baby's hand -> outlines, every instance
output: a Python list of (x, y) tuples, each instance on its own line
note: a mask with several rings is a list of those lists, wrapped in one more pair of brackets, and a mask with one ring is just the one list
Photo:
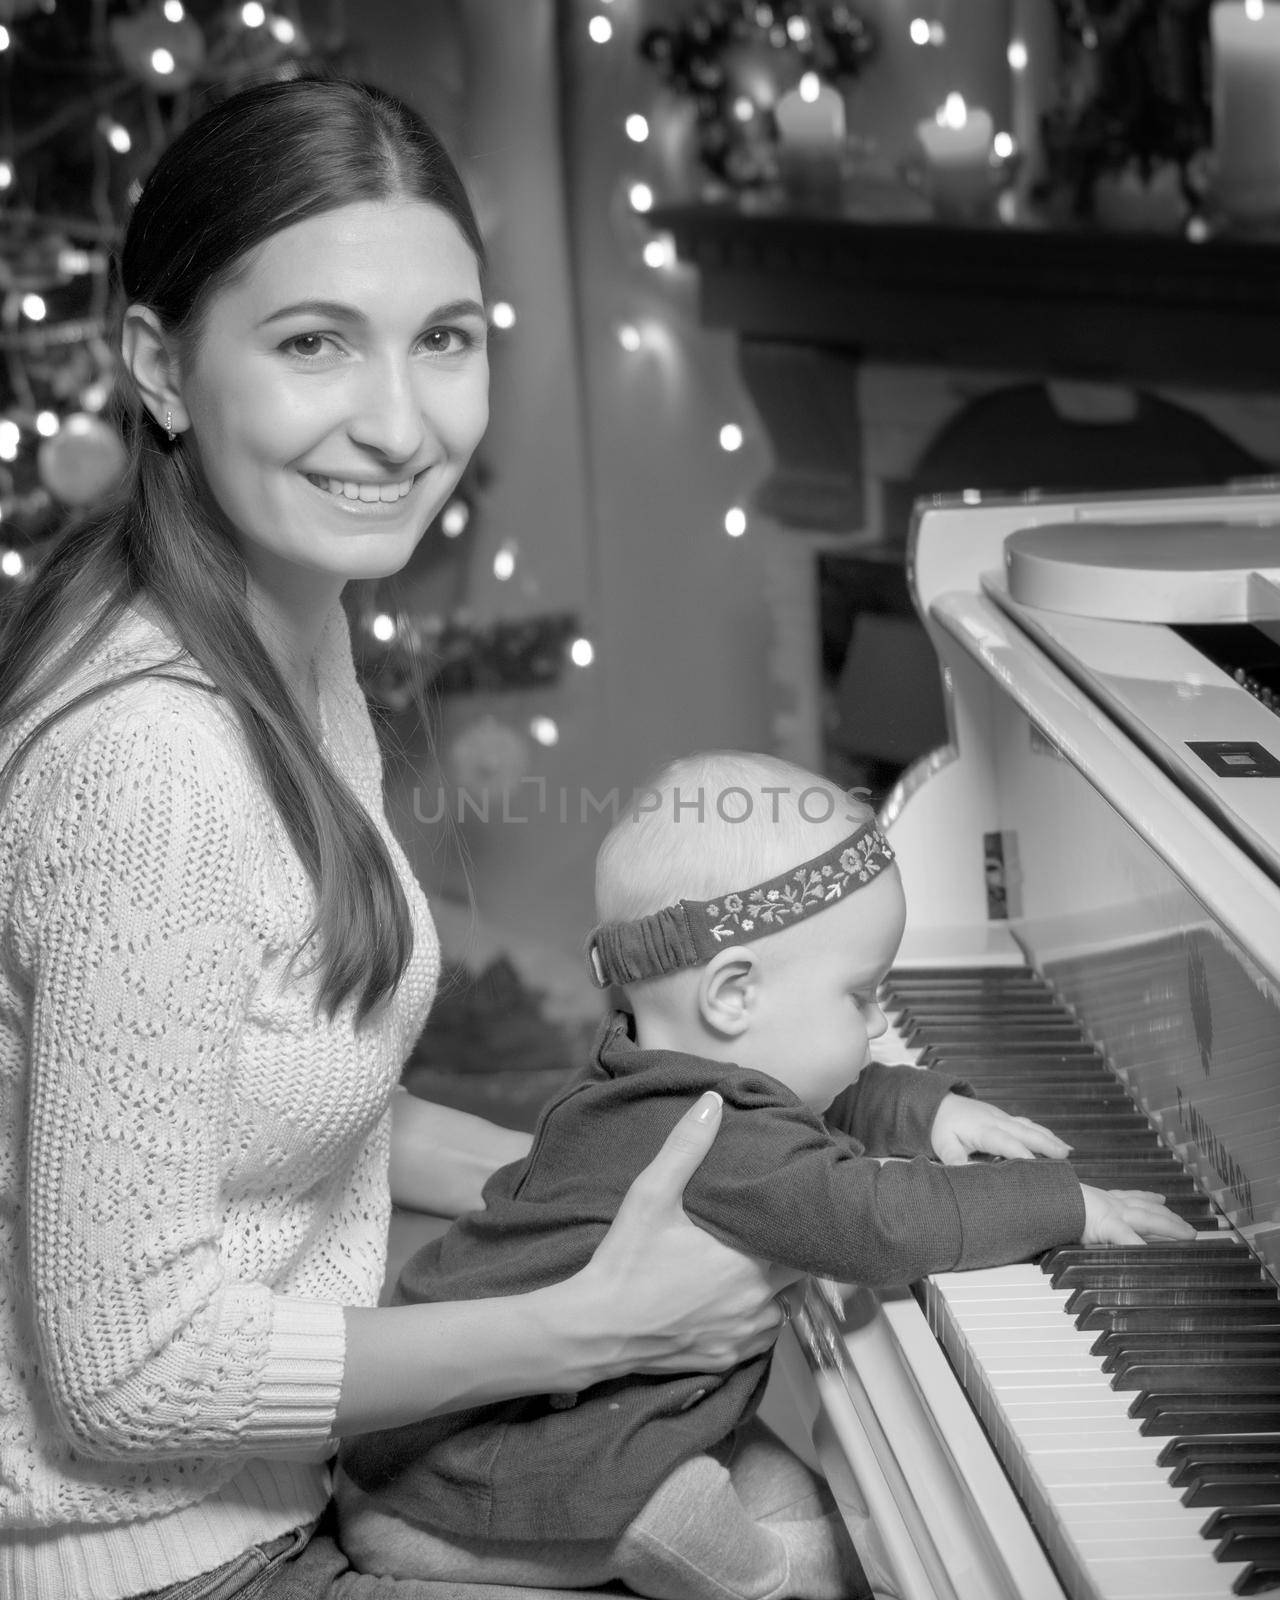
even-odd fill
[(1066, 1159), (1071, 1147), (1046, 1128), (1024, 1117), (1010, 1115), (992, 1104), (950, 1092), (940, 1104), (931, 1129), (931, 1143), (935, 1155), (946, 1164), (962, 1164), (975, 1152), (1015, 1158), (1045, 1157)]
[(1087, 1245), (1140, 1245), (1148, 1239), (1181, 1239), (1195, 1237), (1195, 1228), (1169, 1210), (1162, 1195), (1147, 1191), (1108, 1191), (1082, 1184), (1086, 1220), (1080, 1243)]

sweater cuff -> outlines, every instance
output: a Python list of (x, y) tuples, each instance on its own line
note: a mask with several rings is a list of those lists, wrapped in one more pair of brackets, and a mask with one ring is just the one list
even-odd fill
[(334, 1448), (333, 1428), (341, 1389), (345, 1358), (345, 1318), (342, 1306), (333, 1303), (275, 1296), (271, 1338), (248, 1430), (259, 1454), (285, 1453), (296, 1459), (324, 1459)]
[(961, 1254), (954, 1267), (967, 1269), (1006, 1264), (1012, 1259), (1025, 1260), (1055, 1246), (1078, 1242), (1085, 1226), (1084, 1200), (1079, 1180), (1069, 1162), (1044, 1159), (1011, 1159), (993, 1163), (983, 1162), (944, 1167), (952, 1182), (961, 1221)]

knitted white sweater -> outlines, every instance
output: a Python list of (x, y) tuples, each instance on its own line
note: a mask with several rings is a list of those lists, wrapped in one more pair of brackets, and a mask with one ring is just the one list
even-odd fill
[[(354, 672), (345, 619), (335, 608), (316, 656), (329, 757), (375, 820), (397, 865), (414, 916), (415, 954), (397, 993), (356, 1030), (352, 1000), (330, 1022), (314, 1011), (315, 978), (287, 970), (314, 907), (310, 887), (221, 700), (205, 689), (151, 679), (111, 692), (40, 737), (0, 815), (0, 1595), (6, 1600), (116, 1600), (201, 1572), (321, 1512), (344, 1354), (342, 1306), (375, 1303), (386, 1257), (389, 1101), (434, 992), (439, 952), (425, 901), (385, 822), (376, 738)], [(174, 654), (174, 644), (141, 608), (77, 671), (77, 686)], [(0, 744), (6, 757), (34, 717)]]

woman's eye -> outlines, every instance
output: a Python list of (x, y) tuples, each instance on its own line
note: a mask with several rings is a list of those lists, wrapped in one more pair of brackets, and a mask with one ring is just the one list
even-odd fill
[(471, 347), (474, 341), (471, 335), (457, 327), (437, 327), (429, 330), (423, 335), (422, 343), (432, 354), (445, 355), (457, 354)]
[(329, 353), (327, 347), (330, 343), (328, 336), (317, 333), (303, 333), (291, 337), (284, 342), (281, 347), (286, 353), (308, 360), (313, 360)]

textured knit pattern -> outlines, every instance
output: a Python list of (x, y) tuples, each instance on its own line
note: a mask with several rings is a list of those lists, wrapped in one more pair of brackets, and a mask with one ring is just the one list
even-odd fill
[[(329, 758), (375, 820), (394, 858), (413, 912), (416, 950), (401, 988), (357, 1032), (352, 999), (330, 1021), (315, 1009), (316, 978), (289, 964), (315, 908), (310, 884), (257, 778), (236, 722), (208, 688), (151, 678), (114, 690), (45, 732), (23, 765), (0, 822), (0, 1594), (70, 1594), (77, 1538), (118, 1571), (90, 1592), (120, 1594), (158, 1586), (234, 1555), (246, 1526), (283, 1528), (323, 1505), (343, 1356), (342, 1306), (375, 1304), (386, 1252), (389, 1101), (434, 992), (438, 949), (425, 902), (384, 821), (379, 751), (353, 668), (344, 616), (335, 609), (319, 647), (317, 665)], [(105, 680), (132, 666), (173, 658), (174, 645), (139, 611), (78, 669), (74, 688)], [(228, 1532), (201, 1505), (255, 1506)], [(0, 744), (2, 761), (35, 716)]]
[[(1004, 1263), (1079, 1237), (1085, 1220), (1080, 1185), (1070, 1165), (1052, 1160), (942, 1165), (926, 1156), (937, 1105), (960, 1081), (910, 1067), (869, 1066), (823, 1118), (771, 1075), (673, 1051), (640, 1049), (629, 1036), (627, 1017), (617, 1012), (603, 1024), (593, 1062), (543, 1112), (528, 1159), (500, 1169), (486, 1184), (484, 1209), (465, 1217), (406, 1263), (396, 1293), (400, 1302), (449, 1301), (525, 1292), (565, 1278), (587, 1263), (634, 1177), (700, 1093), (715, 1088), (725, 1101), (718, 1137), (683, 1191), (684, 1210), (716, 1236), (756, 1256), (845, 1282), (896, 1285), (935, 1271)], [(613, 1538), (680, 1463), (724, 1440), (757, 1407), (767, 1375), (771, 1352), (716, 1374), (640, 1375), (596, 1385), (576, 1397), (538, 1396), (455, 1412), (349, 1441), (341, 1458), (349, 1478), (395, 1514), (453, 1534), (496, 1540)]]

